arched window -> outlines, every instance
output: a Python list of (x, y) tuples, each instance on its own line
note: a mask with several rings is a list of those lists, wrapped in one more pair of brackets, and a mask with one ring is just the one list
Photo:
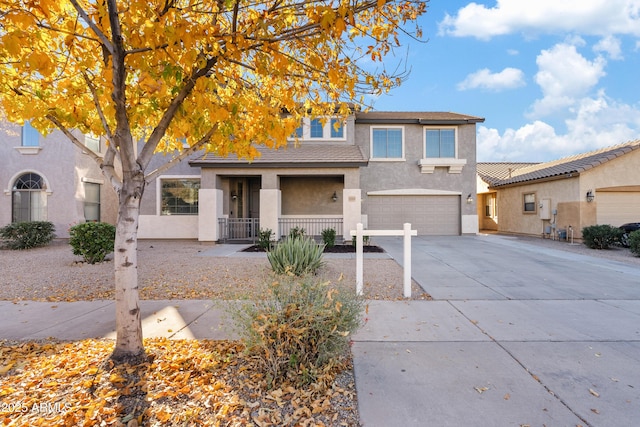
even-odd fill
[(41, 176), (35, 173), (24, 173), (17, 178), (12, 189), (12, 222), (37, 221), (47, 221), (47, 199), (45, 182)]

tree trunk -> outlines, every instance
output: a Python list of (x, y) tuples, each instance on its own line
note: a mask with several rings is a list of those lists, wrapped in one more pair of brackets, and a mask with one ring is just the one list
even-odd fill
[(114, 361), (120, 362), (141, 360), (145, 352), (142, 339), (141, 315), (139, 305), (137, 255), (137, 233), (140, 209), (140, 202), (145, 183), (141, 178), (137, 179), (124, 177), (119, 199), (119, 208), (116, 229), (116, 235), (114, 249), (115, 290), (116, 306), (116, 344), (111, 357)]

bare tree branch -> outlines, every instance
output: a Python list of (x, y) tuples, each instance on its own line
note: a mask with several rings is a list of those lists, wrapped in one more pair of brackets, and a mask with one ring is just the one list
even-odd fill
[(92, 21), (85, 10), (80, 5), (77, 0), (70, 0), (70, 1), (78, 13), (83, 19), (86, 23), (98, 37), (103, 46), (113, 55), (114, 49), (113, 45), (106, 35), (102, 32), (98, 26)]

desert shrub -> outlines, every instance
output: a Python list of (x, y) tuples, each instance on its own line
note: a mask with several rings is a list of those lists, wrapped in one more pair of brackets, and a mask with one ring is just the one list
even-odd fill
[(12, 223), (4, 227), (0, 228), (0, 240), (4, 241), (3, 245), (11, 249), (20, 250), (48, 245), (55, 237), (54, 233), (55, 229), (53, 223), (46, 221), (32, 221), (30, 222), (22, 222)]
[(640, 256), (640, 230), (637, 230), (630, 233), (629, 232), (628, 238), (629, 248), (632, 253), (637, 256)]
[(289, 274), (297, 276), (301, 276), (310, 273), (314, 273), (324, 264), (323, 255), (324, 245), (318, 245), (313, 239), (309, 238), (300, 237), (287, 239), (275, 245), (274, 249), (267, 252), (267, 257), (274, 272), (278, 274)]
[[(370, 236), (363, 235), (363, 245), (366, 246), (370, 244)], [(354, 246), (354, 248), (357, 244), (357, 238), (358, 237), (354, 236), (352, 238), (352, 246)]]
[(113, 252), (114, 248), (116, 229), (113, 225), (101, 222), (88, 222), (75, 225), (70, 228), (70, 245), (72, 246), (73, 254), (82, 256), (85, 262), (92, 264), (102, 262), (109, 253)]
[(330, 248), (335, 246), (336, 234), (336, 230), (332, 228), (326, 228), (328, 229), (324, 229), (321, 233), (322, 239), (325, 246), (326, 247)]
[(329, 282), (318, 282), (309, 276), (299, 281), (289, 278), (271, 285), (271, 297), (257, 302), (236, 306), (231, 313), (239, 334), (245, 343), (247, 352), (254, 356), (260, 370), (265, 373), (269, 387), (276, 387), (287, 380), (292, 381), (299, 385), (306, 385), (312, 383), (323, 373), (338, 366), (343, 361), (349, 347), (349, 336), (360, 327), (364, 305), (363, 298), (356, 296), (355, 291), (332, 287)]
[(588, 247), (594, 249), (607, 249), (618, 242), (623, 232), (619, 228), (608, 225), (597, 225), (585, 227), (582, 230), (582, 236), (584, 244)]
[(258, 234), (258, 239), (257, 243), (258, 247), (263, 248), (261, 249), (267, 250), (271, 249), (273, 242), (273, 232), (272, 230), (267, 228), (268, 229), (260, 229), (259, 233)]
[(306, 237), (305, 236), (306, 232), (304, 228), (299, 227), (295, 227), (291, 228), (288, 235), (289, 239), (293, 239)]

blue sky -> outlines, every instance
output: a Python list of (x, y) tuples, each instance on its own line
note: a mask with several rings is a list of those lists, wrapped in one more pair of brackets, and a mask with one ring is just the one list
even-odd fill
[(405, 58), (411, 70), (408, 80), (399, 88), (373, 101), (376, 111), (450, 111), (484, 117), (486, 122), (478, 125), (477, 144), (477, 161), (547, 161), (640, 138), (640, 0), (508, 0), (471, 2), (456, 0), (430, 0), (427, 13), (419, 21), (426, 44), (405, 39), (403, 48), (384, 62), (390, 65)]

